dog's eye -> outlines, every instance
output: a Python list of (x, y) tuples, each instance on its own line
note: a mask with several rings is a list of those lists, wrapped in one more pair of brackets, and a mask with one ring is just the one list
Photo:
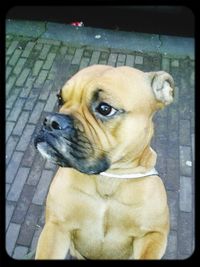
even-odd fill
[(58, 102), (58, 106), (62, 106), (64, 104), (63, 101), (63, 100), (61, 96), (60, 92), (55, 96), (57, 96)]
[(113, 108), (113, 107), (106, 103), (103, 102), (101, 103), (97, 106), (96, 111), (100, 114), (104, 116), (108, 116), (107, 117), (114, 115), (117, 111), (117, 110)]

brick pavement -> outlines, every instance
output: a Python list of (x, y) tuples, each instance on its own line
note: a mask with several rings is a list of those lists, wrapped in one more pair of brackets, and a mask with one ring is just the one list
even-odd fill
[(56, 104), (56, 93), (68, 78), (80, 69), (93, 64), (105, 64), (115, 66), (127, 65), (135, 67), (145, 71), (165, 70), (171, 73), (175, 80), (176, 90), (175, 100), (173, 104), (155, 115), (155, 136), (152, 142), (152, 146), (157, 152), (158, 158), (156, 167), (166, 186), (170, 210), (171, 225), (168, 246), (164, 259), (185, 259), (193, 253), (194, 247), (194, 172), (193, 168), (194, 158), (194, 60), (186, 56), (182, 57), (170, 56), (163, 53), (146, 53), (135, 51), (125, 51), (109, 48), (103, 48), (87, 46), (70, 45), (60, 41), (41, 38), (34, 38), (7, 33), (6, 38), (6, 249), (9, 255), (17, 259), (23, 258), (25, 254), (35, 250), (38, 237), (44, 224), (44, 210), (46, 194), (57, 167), (45, 161), (35, 149), (33, 145), (33, 138), (46, 114), (57, 109)]

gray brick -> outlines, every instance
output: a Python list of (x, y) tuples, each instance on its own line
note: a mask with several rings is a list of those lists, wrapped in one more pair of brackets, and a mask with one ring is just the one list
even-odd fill
[(35, 80), (35, 77), (33, 77), (29, 76), (26, 81), (25, 86), (23, 86), (23, 88), (21, 90), (20, 97), (27, 98), (29, 95), (31, 91), (33, 84)]
[(88, 66), (90, 59), (88, 58), (82, 58), (79, 66), (79, 70), (80, 70)]
[(8, 108), (6, 108), (6, 120), (8, 118), (10, 111), (10, 109)]
[(15, 136), (13, 136), (11, 135), (8, 140), (6, 146), (6, 163), (7, 165), (12, 155), (17, 143), (19, 139), (19, 137)]
[(171, 66), (174, 67), (179, 67), (179, 60), (175, 59), (172, 59), (171, 62)]
[(191, 176), (192, 174), (192, 166), (189, 166), (192, 164), (191, 151), (191, 147), (185, 146), (180, 146), (180, 171), (181, 175), (186, 176)]
[(169, 191), (167, 190), (168, 203), (169, 207), (170, 215), (170, 228), (173, 230), (177, 230), (178, 224), (178, 215), (179, 205), (178, 200), (179, 202), (178, 197), (178, 191)]
[(77, 48), (74, 56), (72, 62), (72, 64), (80, 64), (80, 62), (84, 49), (80, 48)]
[(38, 102), (33, 110), (33, 111), (29, 120), (29, 123), (32, 123), (36, 124), (38, 121), (41, 115), (45, 104), (41, 102)]
[(135, 56), (133, 55), (127, 55), (125, 65), (128, 66), (133, 67), (134, 65)]
[(30, 91), (30, 93), (28, 97), (28, 98), (25, 103), (24, 110), (28, 110), (30, 111), (31, 109), (31, 112), (34, 107), (35, 107), (39, 92), (40, 92), (40, 89), (38, 88), (32, 88)]
[(15, 205), (12, 203), (10, 203), (6, 202), (6, 230), (8, 228), (9, 224), (15, 208)]
[(17, 205), (15, 209), (14, 213), (12, 217), (12, 222), (19, 224), (21, 224), (23, 223), (29, 206), (31, 202), (35, 191), (35, 188), (36, 187), (25, 184), (22, 191), (20, 198), (17, 203)]
[(44, 204), (44, 201), (46, 197), (51, 181), (54, 174), (54, 172), (49, 170), (44, 170), (42, 173), (42, 175), (37, 187), (34, 197), (32, 202), (36, 204), (40, 205)]
[(11, 55), (14, 51), (18, 45), (18, 41), (12, 41), (11, 45), (9, 47), (6, 52), (6, 55)]
[(91, 65), (98, 64), (100, 55), (100, 51), (93, 51), (91, 59), (89, 65)]
[(34, 84), (34, 87), (41, 88), (43, 85), (45, 81), (48, 74), (48, 71), (44, 70), (41, 70), (37, 79)]
[(17, 240), (17, 244), (25, 246), (30, 246), (31, 244), (32, 239), (34, 235), (35, 230), (37, 229), (37, 224), (39, 216), (40, 218), (42, 207), (37, 205), (31, 204), (30, 206), (25, 220), (21, 227), (21, 230), (19, 236)]
[(14, 66), (18, 60), (20, 56), (22, 51), (17, 49), (16, 49), (12, 56), (11, 57), (9, 61), (9, 65), (12, 66)]
[(10, 187), (11, 185), (7, 183), (6, 184), (6, 195), (7, 195), (10, 189)]
[(181, 176), (180, 179), (180, 196), (179, 200), (180, 208), (181, 211), (190, 212), (192, 212), (192, 184), (191, 177), (187, 177)]
[(42, 100), (47, 100), (48, 97), (51, 90), (52, 90), (53, 83), (54, 82), (50, 80), (46, 80), (42, 89), (41, 88), (39, 99)]
[(7, 80), (12, 70), (12, 67), (8, 66), (6, 68), (6, 80)]
[(18, 237), (20, 229), (20, 225), (12, 223), (10, 223), (7, 233), (6, 238), (6, 250), (8, 254), (8, 255), (12, 256), (13, 251), (16, 243), (16, 241)]
[(45, 165), (45, 169), (49, 169), (54, 171), (58, 168), (57, 165), (54, 164), (48, 161), (46, 161)]
[(46, 39), (39, 38), (38, 41), (37, 39), (38, 44), (46, 44), (58, 46), (61, 44), (61, 41), (56, 40)]
[(9, 77), (7, 82), (6, 83), (6, 98), (8, 96), (16, 80), (16, 76), (12, 74), (13, 75), (9, 75), (11, 76)]
[(8, 194), (7, 199), (13, 201), (18, 201), (19, 198), (23, 188), (25, 182), (27, 178), (29, 172), (29, 168), (21, 167), (20, 167), (16, 176), (10, 190)]
[(117, 59), (117, 56), (119, 56), (115, 53), (111, 53), (109, 56), (108, 61), (108, 65), (110, 65), (114, 67), (116, 63)]
[(13, 131), (14, 136), (15, 135), (17, 135), (21, 136), (24, 128), (28, 120), (29, 116), (29, 112), (25, 111), (22, 111), (22, 112), (19, 118)]
[(28, 57), (30, 54), (35, 44), (35, 42), (28, 42), (22, 54), (22, 57)]
[(49, 53), (45, 62), (43, 66), (43, 69), (49, 70), (51, 67), (53, 63), (56, 56), (56, 54), (54, 53)]
[(180, 185), (179, 182), (179, 161), (178, 159), (168, 158), (167, 159), (167, 171), (165, 184), (166, 184), (167, 189), (172, 190), (178, 190)]
[(126, 55), (124, 54), (119, 54), (117, 60), (118, 62), (122, 62), (124, 65), (124, 63), (126, 59)]
[(42, 66), (44, 62), (45, 61), (40, 60), (37, 60), (34, 65), (32, 71), (32, 76), (37, 76), (40, 71)]
[(191, 135), (192, 145), (192, 158), (194, 162), (195, 159), (195, 135), (193, 134)]
[(179, 126), (178, 124), (179, 118), (178, 110), (174, 107), (172, 105), (168, 111), (168, 114), (167, 123), (166, 123), (166, 120), (165, 123), (167, 124), (168, 122), (168, 124), (169, 134), (171, 131), (175, 131), (178, 132)]
[(168, 238), (168, 242), (166, 252), (164, 258), (165, 259), (176, 259), (177, 257), (177, 232), (175, 231), (170, 231)]
[(52, 112), (57, 101), (57, 99), (55, 93), (53, 92), (54, 93), (50, 93), (49, 97), (45, 106), (44, 111), (48, 112)]
[(42, 231), (42, 227), (38, 227), (35, 231), (34, 234), (31, 244), (31, 249), (29, 250), (34, 251), (36, 249), (39, 237)]
[(179, 215), (179, 219), (178, 238), (178, 243), (181, 245), (178, 247), (178, 251), (181, 255), (182, 254), (190, 256), (193, 252), (193, 239), (194, 237), (193, 232), (193, 228), (194, 222), (192, 216), (192, 214), (188, 212), (180, 212)]
[(171, 71), (170, 70), (170, 59), (165, 57), (162, 57), (162, 64), (161, 62), (162, 66), (162, 70), (166, 71), (167, 72)]
[(143, 64), (143, 57), (141, 56), (136, 55), (135, 60), (135, 64)]
[(17, 98), (20, 92), (20, 89), (19, 88), (15, 88), (12, 90), (12, 94), (7, 98), (6, 103), (6, 108), (10, 108), (12, 109)]
[(44, 165), (44, 161), (45, 161), (39, 153), (38, 151), (37, 154), (33, 163), (32, 164), (31, 172), (30, 172), (27, 182), (27, 184), (32, 185), (37, 185), (38, 182), (41, 176), (42, 170)]
[(26, 81), (27, 78), (30, 72), (30, 69), (26, 68), (24, 69), (23, 70), (20, 75), (15, 84), (17, 86), (23, 86), (25, 81)]
[(188, 120), (180, 120), (179, 123), (179, 136), (180, 144), (183, 145), (189, 145), (191, 144), (190, 135), (190, 121)]
[(25, 152), (22, 160), (21, 165), (27, 167), (31, 167), (33, 163), (34, 158), (36, 153), (36, 149), (33, 144), (33, 140), (29, 145)]
[(6, 122), (6, 142), (10, 136), (11, 133), (14, 127), (15, 123), (13, 122), (8, 122), (10, 121)]
[(23, 58), (19, 58), (19, 59), (16, 65), (13, 70), (13, 72), (17, 77), (19, 75), (26, 61), (27, 60)]
[(42, 60), (46, 59), (48, 53), (51, 47), (51, 45), (45, 43), (39, 56), (39, 59), (44, 59)]
[(7, 168), (6, 173), (6, 182), (8, 183), (12, 183), (12, 181), (13, 181), (19, 167), (23, 154), (24, 153), (18, 152), (14, 152)]
[(26, 125), (26, 126), (22, 135), (16, 149), (21, 151), (25, 151), (27, 147), (28, 146), (33, 134), (34, 130), (35, 130), (35, 126), (33, 125), (29, 125), (30, 124)]
[(15, 248), (13, 256), (14, 259), (24, 259), (24, 257), (28, 252), (28, 247), (20, 246), (19, 246), (15, 247)]

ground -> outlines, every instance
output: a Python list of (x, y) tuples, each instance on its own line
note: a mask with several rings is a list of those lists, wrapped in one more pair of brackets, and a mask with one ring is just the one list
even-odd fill
[(170, 220), (171, 224), (168, 244), (164, 259), (184, 259), (190, 257), (194, 250), (194, 114), (194, 40), (190, 38), (176, 37), (161, 35), (124, 32), (98, 29), (86, 27), (78, 28), (61, 24), (53, 23), (23, 21), (12, 21), (8, 20), (6, 26), (6, 249), (9, 256), (18, 259), (24, 258), (27, 253), (35, 251), (37, 240), (44, 223), (44, 213), (45, 201), (49, 186), (57, 167), (45, 161), (35, 149), (33, 143), (34, 137), (47, 113), (57, 110), (56, 94), (67, 79), (80, 69), (93, 64), (105, 64), (115, 66), (125, 65), (138, 68), (144, 71), (164, 70), (170, 73), (175, 81), (175, 100), (173, 104), (156, 114), (155, 119), (155, 135), (152, 141), (152, 147), (156, 150), (158, 157), (156, 167), (166, 186), (170, 211)]

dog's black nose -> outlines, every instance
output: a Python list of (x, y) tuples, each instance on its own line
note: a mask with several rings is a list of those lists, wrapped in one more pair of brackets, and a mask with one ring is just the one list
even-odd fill
[(48, 114), (45, 118), (43, 122), (44, 127), (49, 130), (64, 130), (68, 128), (68, 129), (72, 129), (73, 127), (73, 119), (68, 115), (56, 113), (51, 113), (53, 114)]

